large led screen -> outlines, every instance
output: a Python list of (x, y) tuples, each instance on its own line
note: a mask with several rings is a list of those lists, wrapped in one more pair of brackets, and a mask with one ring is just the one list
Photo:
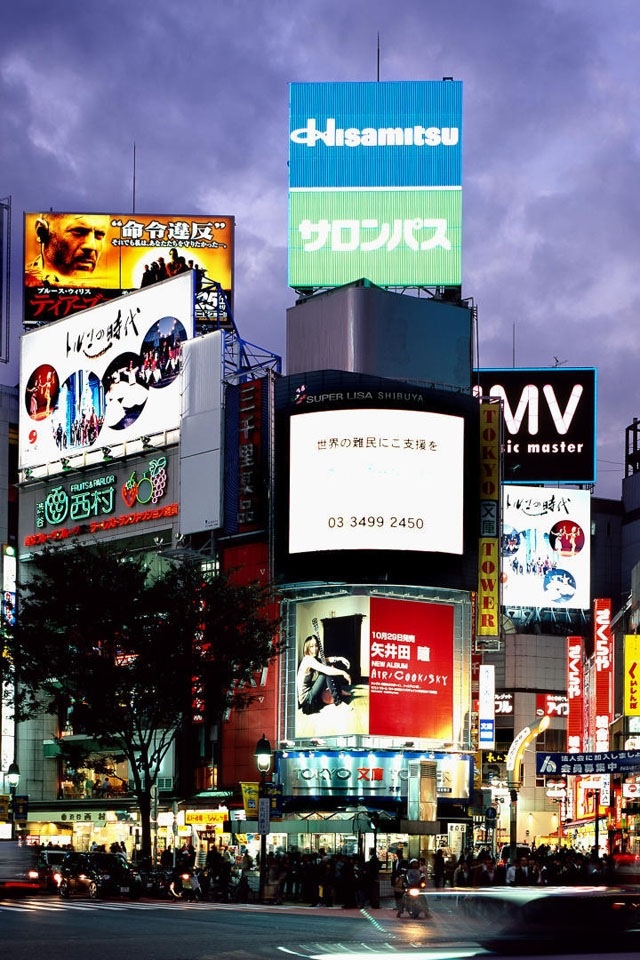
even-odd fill
[(527, 368), (481, 369), (473, 372), (477, 382), (473, 392), (480, 397), (491, 397), (501, 401), (504, 415), (503, 481), (514, 484), (551, 483), (596, 483), (596, 440), (597, 372), (594, 368), (562, 368)]
[(193, 275), (188, 273), (24, 334), (21, 340), (20, 430), (19, 461), (20, 468), (41, 466), (96, 449), (178, 428), (180, 420), (181, 343), (193, 336)]
[[(226, 216), (176, 216), (106, 213), (45, 212), (24, 214), (24, 322), (30, 326), (68, 317), (73, 313), (96, 306), (105, 301), (190, 271), (196, 275), (198, 287), (202, 277), (218, 282), (228, 301), (232, 303), (234, 218)], [(207, 304), (203, 304), (204, 315), (208, 315)], [(202, 297), (206, 299), (209, 294), (203, 290)]]
[(296, 643), (297, 653), (295, 737), (308, 737), (367, 734), (452, 741), (454, 724), (454, 607), (450, 604), (370, 596), (350, 596), (296, 603)]
[(502, 601), (504, 606), (545, 607), (559, 609), (588, 609), (590, 604), (590, 495), (588, 491), (539, 487), (505, 487), (503, 495), (503, 531), (501, 541), (502, 563)]
[(463, 550), (463, 472), (464, 418), (424, 411), (389, 409), (344, 409), (318, 412), (292, 418), (290, 438), (290, 495), (289, 552), (366, 549), (429, 551), (458, 554)]
[(290, 86), (289, 190), (289, 283), (293, 288), (341, 285), (364, 277), (381, 286), (459, 285), (461, 281), (462, 85), (459, 81), (423, 81), (415, 82), (327, 83), (298, 83)]

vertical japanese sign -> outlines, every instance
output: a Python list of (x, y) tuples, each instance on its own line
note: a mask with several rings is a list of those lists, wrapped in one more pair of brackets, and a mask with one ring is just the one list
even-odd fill
[(567, 641), (567, 697), (568, 701), (567, 724), (567, 753), (582, 753), (585, 747), (584, 740), (584, 696), (583, 692), (584, 672), (584, 645), (583, 638), (578, 636), (568, 636)]
[(462, 82), (456, 81), (421, 81), (417, 82), (297, 83), (290, 86), (289, 185), (289, 284), (293, 287), (336, 286), (365, 277), (382, 286), (460, 285), (461, 281)]
[(257, 528), (264, 519), (264, 493), (265, 485), (262, 481), (262, 392), (265, 381), (261, 378), (239, 385), (238, 464), (238, 488), (237, 521), (238, 532), (245, 533)]
[(419, 738), (450, 740), (453, 734), (453, 607), (448, 605), (370, 597), (370, 712), (369, 733), (374, 736), (407, 736), (408, 732)]
[(500, 625), (500, 564), (499, 543), (500, 521), (500, 457), (501, 423), (500, 404), (494, 403), (480, 403), (480, 537), (476, 637), (498, 637)]
[(640, 635), (625, 635), (624, 640), (624, 702), (623, 711), (625, 716), (640, 716)]
[(480, 670), (479, 705), (478, 725), (479, 735), (478, 744), (481, 749), (495, 750), (495, 665), (481, 665)]
[(609, 727), (612, 721), (613, 703), (613, 645), (610, 627), (611, 621), (611, 599), (595, 599), (593, 604), (595, 678), (596, 690), (594, 744), (594, 748), (596, 752), (608, 750), (610, 745), (609, 740)]

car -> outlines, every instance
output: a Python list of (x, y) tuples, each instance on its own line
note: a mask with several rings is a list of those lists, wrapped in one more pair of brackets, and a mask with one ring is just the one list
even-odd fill
[(60, 866), (59, 892), (61, 897), (68, 898), (74, 893), (84, 894), (93, 899), (112, 896), (123, 896), (137, 899), (141, 895), (143, 887), (139, 870), (122, 855), (103, 852), (71, 852), (66, 855)]
[(60, 869), (63, 862), (68, 853), (67, 849), (53, 848), (41, 849), (38, 854), (37, 861), (37, 868), (41, 890), (53, 891), (57, 891), (59, 887), (59, 882), (61, 878)]
[(12, 840), (1, 840), (0, 845), (0, 899), (6, 896), (18, 896), (36, 892), (40, 889), (38, 873), (34, 865), (31, 850), (21, 842)]

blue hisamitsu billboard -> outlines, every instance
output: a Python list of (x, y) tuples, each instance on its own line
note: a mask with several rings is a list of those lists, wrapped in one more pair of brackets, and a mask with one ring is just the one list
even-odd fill
[(461, 285), (462, 82), (456, 81), (421, 81), (415, 82), (323, 83), (291, 84), (290, 91), (289, 188), (289, 284), (293, 287), (338, 286), (364, 277), (381, 286)]

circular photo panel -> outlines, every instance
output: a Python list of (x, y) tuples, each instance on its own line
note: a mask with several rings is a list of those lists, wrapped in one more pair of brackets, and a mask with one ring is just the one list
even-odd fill
[(93, 371), (81, 370), (75, 372), (66, 379), (60, 388), (57, 407), (52, 415), (51, 422), (54, 440), (62, 455), (66, 451), (91, 446), (97, 441), (103, 423), (104, 409), (104, 394), (101, 380)]
[(566, 557), (572, 557), (578, 554), (583, 549), (585, 542), (585, 535), (583, 530), (580, 525), (569, 519), (564, 519), (554, 524), (549, 533), (549, 539), (552, 549), (561, 556)]
[(59, 377), (55, 368), (48, 364), (41, 364), (33, 372), (27, 382), (24, 399), (27, 411), (31, 419), (38, 421), (48, 418), (57, 407), (59, 391)]
[(135, 423), (148, 400), (148, 389), (142, 376), (140, 356), (132, 352), (125, 352), (116, 357), (107, 368), (103, 377), (103, 384), (105, 399), (104, 424), (112, 429), (123, 430)]
[(559, 569), (553, 569), (545, 572), (543, 587), (546, 598), (551, 605), (555, 605), (567, 603), (572, 599), (576, 591), (576, 581), (572, 574), (565, 570)]
[(181, 321), (171, 316), (166, 316), (158, 320), (151, 326), (144, 339), (141, 349), (141, 371), (142, 381), (147, 387), (160, 389), (172, 383), (180, 371), (181, 365), (181, 350), (182, 344), (187, 338), (187, 332)]
[(518, 552), (521, 541), (520, 533), (513, 528), (507, 527), (505, 525), (501, 539), (501, 552), (503, 556), (511, 556)]

